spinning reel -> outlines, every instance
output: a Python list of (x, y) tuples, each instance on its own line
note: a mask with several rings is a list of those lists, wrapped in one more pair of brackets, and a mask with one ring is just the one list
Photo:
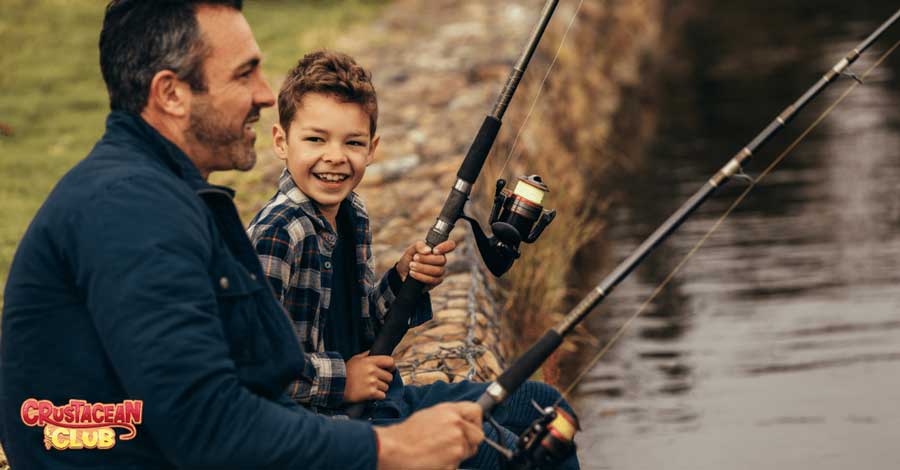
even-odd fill
[[(556, 468), (575, 452), (574, 436), (579, 427), (576, 419), (564, 410), (558, 407), (552, 407), (540, 408), (537, 404), (532, 403), (541, 415), (522, 434), (519, 438), (514, 449), (507, 449), (495, 442), (486, 439), (485, 442), (500, 453), (503, 457), (502, 466), (503, 470), (551, 470)], [(498, 429), (499, 425), (492, 417), (488, 417), (489, 422)], [(501, 431), (497, 430), (499, 436)]]
[(556, 216), (556, 210), (545, 210), (542, 205), (543, 196), (550, 191), (539, 175), (519, 176), (514, 190), (505, 189), (507, 182), (503, 179), (497, 180), (493, 206), (489, 222), (492, 235), (488, 237), (475, 219), (464, 215), (461, 217), (470, 223), (477, 245), (485, 264), (492, 274), (499, 277), (509, 270), (514, 262), (520, 255), (519, 246), (521, 242), (533, 244)]

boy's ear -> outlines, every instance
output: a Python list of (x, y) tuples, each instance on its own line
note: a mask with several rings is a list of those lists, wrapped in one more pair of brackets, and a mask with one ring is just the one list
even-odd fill
[(286, 161), (288, 153), (287, 134), (279, 123), (274, 124), (272, 129), (273, 143), (273, 147), (277, 158)]
[(178, 79), (175, 73), (170, 70), (162, 70), (153, 76), (149, 89), (147, 106), (153, 108), (160, 113), (178, 118), (184, 118), (190, 114), (190, 110), (192, 93), (188, 84)]
[(366, 161), (366, 167), (373, 162), (376, 150), (380, 141), (380, 136), (376, 136), (372, 140), (369, 151)]

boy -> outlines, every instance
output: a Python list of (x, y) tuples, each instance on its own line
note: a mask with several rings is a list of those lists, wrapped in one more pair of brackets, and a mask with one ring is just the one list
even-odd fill
[[(305, 55), (287, 77), (278, 95), (279, 121), (272, 129), (275, 154), (287, 164), (276, 194), (252, 221), (248, 232), (277, 296), (290, 314), (303, 347), (312, 357), (315, 370), (305, 370), (305, 380), (296, 381), (290, 393), (297, 402), (323, 414), (342, 414), (346, 404), (380, 399), (366, 417), (382, 424), (403, 419), (416, 410), (445, 401), (476, 400), (487, 385), (467, 382), (452, 384), (440, 383), (419, 387), (402, 385), (390, 356), (367, 356), (367, 352), (404, 277), (410, 275), (433, 288), (444, 278), (445, 255), (456, 247), (450, 240), (430, 250), (423, 241), (409, 247), (390, 271), (374, 284), (371, 236), (365, 208), (353, 189), (359, 184), (380, 140), (375, 134), (378, 110), (376, 96), (368, 73), (345, 54), (320, 51)], [(499, 421), (517, 435), (535, 418), (530, 401), (535, 398), (543, 407), (555, 401), (560, 394), (544, 384), (529, 383), (495, 414)], [(430, 298), (424, 295), (411, 323), (417, 325), (431, 318)], [(495, 464), (497, 456), (484, 445), (473, 463), (481, 467)], [(507, 445), (515, 436), (503, 430)], [(497, 440), (495, 430), (486, 426), (485, 431)]]

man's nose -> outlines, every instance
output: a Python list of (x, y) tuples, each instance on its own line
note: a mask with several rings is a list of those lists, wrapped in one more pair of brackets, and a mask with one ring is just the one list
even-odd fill
[(254, 94), (254, 101), (257, 106), (261, 108), (272, 107), (275, 103), (275, 96), (270, 86), (263, 76), (259, 73), (259, 79)]

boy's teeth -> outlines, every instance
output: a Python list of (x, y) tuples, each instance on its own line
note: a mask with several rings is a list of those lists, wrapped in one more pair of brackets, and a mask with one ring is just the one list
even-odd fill
[(322, 180), (330, 182), (337, 182), (342, 181), (348, 177), (346, 175), (334, 174), (330, 174), (320, 173), (315, 175), (316, 177)]

